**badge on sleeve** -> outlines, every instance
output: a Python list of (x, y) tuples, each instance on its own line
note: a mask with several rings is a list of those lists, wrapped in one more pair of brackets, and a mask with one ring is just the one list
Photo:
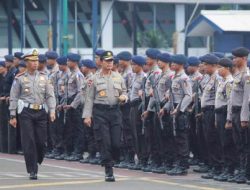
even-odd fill
[(103, 97), (106, 96), (106, 92), (103, 90), (99, 92), (99, 96)]

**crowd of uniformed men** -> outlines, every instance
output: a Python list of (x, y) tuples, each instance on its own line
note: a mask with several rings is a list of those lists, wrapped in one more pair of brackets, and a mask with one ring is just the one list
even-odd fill
[(81, 58), (78, 54), (70, 53), (66, 56), (59, 56), (55, 51), (49, 51), (44, 54), (39, 54), (36, 49), (24, 54), (17, 52), (13, 55), (5, 55), (5, 61), (0, 61), (0, 129), (1, 151), (10, 153), (23, 152), (25, 157), (27, 172), (31, 174), (30, 179), (36, 179), (38, 170), (37, 163), (42, 163), (44, 157), (57, 160), (78, 161), (82, 163), (99, 164), (105, 167), (105, 181), (114, 181), (113, 167), (123, 168), (170, 175), (186, 175), (190, 166), (195, 164), (194, 172), (203, 173), (201, 178), (240, 183), (250, 183), (250, 147), (249, 116), (250, 74), (247, 66), (249, 49), (242, 47), (232, 50), (232, 55), (226, 57), (225, 53), (215, 52), (198, 57), (187, 57), (181, 54), (171, 55), (152, 48), (145, 51), (145, 56), (134, 56), (125, 50), (114, 56), (111, 51), (105, 51), (100, 49), (95, 52), (95, 61)]

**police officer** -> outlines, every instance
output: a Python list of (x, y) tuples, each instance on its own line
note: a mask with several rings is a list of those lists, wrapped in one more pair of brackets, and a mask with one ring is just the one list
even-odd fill
[[(172, 131), (171, 119), (168, 114), (159, 115), (155, 111), (154, 116), (154, 120), (155, 126), (153, 130), (153, 133), (155, 141), (154, 155), (156, 163), (156, 167), (152, 169), (152, 173), (164, 173), (170, 168), (171, 168), (175, 159), (174, 150), (174, 139)], [(171, 55), (167, 53), (162, 53), (157, 56), (158, 61), (158, 65), (162, 72), (159, 78), (155, 82), (155, 86), (159, 97), (159, 101), (155, 94), (151, 97), (149, 103), (148, 110), (155, 110), (155, 100), (160, 102), (161, 109), (166, 101), (165, 96), (171, 85), (171, 81), (174, 74), (174, 72), (170, 70), (171, 59)], [(162, 120), (163, 128), (161, 130), (160, 122), (160, 118)]]
[(39, 72), (37, 71), (38, 65), (38, 51), (34, 49), (24, 55), (23, 57), (27, 65), (27, 72), (19, 74), (15, 79), (11, 91), (10, 104), (9, 108), (11, 115), (10, 124), (15, 128), (17, 123), (16, 116), (16, 109), (18, 109), (20, 120), (22, 143), (26, 165), (27, 171), (30, 175), (31, 180), (37, 179), (38, 166), (37, 163), (41, 164), (43, 160), (46, 145), (47, 123), (47, 117), (45, 109), (45, 102), (49, 108), (50, 118), (52, 122), (55, 120), (55, 108), (56, 104), (54, 94), (53, 87), (50, 83), (45, 73)]
[[(121, 162), (118, 167), (121, 168), (128, 168), (129, 165), (133, 165), (134, 161), (135, 149), (133, 140), (132, 131), (129, 114), (130, 112), (130, 107), (129, 102), (126, 103), (122, 105), (121, 106), (122, 118), (123, 122), (122, 129), (122, 143), (123, 153), (125, 157), (124, 161)], [(119, 60), (119, 66), (121, 69), (121, 74), (124, 80), (127, 89), (127, 93), (129, 93), (129, 89), (131, 85), (133, 71), (132, 73), (131, 61), (132, 57), (131, 53), (127, 51), (123, 51), (116, 55)]]
[(1, 152), (5, 152), (4, 153), (8, 152), (7, 148), (7, 136), (6, 134), (8, 133), (7, 129), (8, 131), (7, 125), (8, 127), (8, 120), (6, 108), (5, 93), (5, 88), (4, 90), (5, 84), (5, 77), (7, 73), (7, 69), (5, 63), (5, 61), (0, 61), (0, 136), (0, 148)]
[(133, 165), (128, 166), (128, 169), (136, 170), (140, 170), (144, 164), (146, 166), (147, 158), (144, 133), (142, 133), (143, 127), (142, 129), (143, 126), (141, 118), (142, 111), (141, 106), (141, 98), (139, 92), (143, 87), (143, 83), (146, 77), (146, 75), (143, 71), (143, 67), (146, 63), (146, 59), (141, 56), (134, 56), (132, 59), (132, 67), (134, 75), (133, 74), (132, 82), (130, 88), (129, 98), (130, 102), (130, 108), (131, 106), (130, 113), (131, 125), (132, 129), (133, 139), (137, 157), (138, 158), (138, 162)]
[(203, 115), (202, 116), (203, 131), (205, 139), (205, 142), (207, 146), (208, 159), (208, 163), (210, 168), (210, 171), (206, 174), (201, 177), (207, 179), (211, 179), (215, 176), (220, 174), (222, 169), (221, 148), (220, 150), (219, 134), (215, 126), (215, 97), (218, 84), (221, 79), (217, 72), (217, 64), (219, 60), (219, 58), (211, 54), (207, 54), (200, 58), (203, 63), (204, 61), (205, 67), (205, 71), (209, 76), (210, 74), (210, 79), (206, 85), (205, 86), (201, 100), (201, 107)]
[[(53, 51), (47, 51), (45, 54), (45, 55), (47, 59), (46, 64), (47, 62), (48, 75), (49, 81), (50, 79), (53, 86), (56, 99), (57, 101), (58, 99), (57, 83), (59, 72), (59, 67), (56, 61), (56, 60), (58, 57), (58, 56), (57, 52)], [(53, 158), (59, 154), (58, 150), (56, 148), (57, 135), (56, 133), (57, 125), (56, 127), (57, 122), (48, 122), (48, 139), (49, 137), (48, 144), (48, 151), (46, 155), (46, 158)], [(58, 105), (58, 100), (57, 103)]]
[(227, 114), (229, 114), (228, 110), (230, 102), (230, 96), (232, 88), (233, 80), (232, 74), (231, 73), (231, 69), (233, 65), (232, 61), (226, 58), (221, 58), (218, 64), (219, 67), (218, 70), (219, 75), (223, 78), (218, 85), (217, 92), (216, 90), (215, 107), (215, 117), (216, 127), (219, 133), (220, 142), (219, 146), (221, 146), (222, 151), (223, 171), (218, 177), (214, 177), (215, 180), (222, 181), (227, 181), (228, 178), (231, 178), (234, 173), (235, 167), (237, 165), (236, 148), (232, 137), (232, 128), (225, 128), (225, 126), (227, 118)]
[(119, 102), (125, 103), (127, 99), (127, 90), (123, 79), (120, 74), (112, 71), (113, 63), (113, 53), (110, 51), (106, 51), (101, 55), (102, 65), (102, 70), (93, 77), (93, 81), (89, 89), (89, 92), (85, 103), (85, 107), (83, 115), (85, 125), (91, 126), (91, 121), (95, 122), (93, 126), (96, 134), (96, 139), (100, 148), (101, 157), (102, 161), (102, 166), (105, 166), (105, 180), (109, 182), (115, 181), (112, 168), (114, 164), (113, 160), (114, 161), (118, 161), (119, 159), (122, 119), (121, 112), (119, 109)]
[[(88, 155), (85, 159), (81, 160), (80, 159), (80, 163), (87, 163), (94, 164), (98, 164), (100, 160), (96, 157), (96, 155), (99, 149), (98, 149), (93, 128), (94, 127), (89, 127), (85, 125), (84, 124), (85, 139), (87, 146)], [(93, 72), (96, 68), (96, 64), (93, 61), (89, 59), (84, 59), (86, 60), (81, 60), (80, 64), (81, 66), (80, 68), (84, 76), (85, 76), (84, 79), (86, 82), (86, 84), (82, 90), (83, 96), (82, 94), (83, 99), (82, 102), (84, 105), (87, 96), (89, 87), (91, 84), (93, 80)], [(83, 109), (84, 111), (84, 107), (83, 105)]]
[(238, 71), (234, 74), (234, 78), (232, 90), (230, 98), (230, 103), (229, 112), (227, 119), (226, 127), (233, 127), (233, 132), (234, 142), (236, 146), (237, 155), (239, 155), (237, 160), (239, 165), (239, 170), (238, 174), (234, 176), (235, 177), (227, 180), (230, 182), (245, 183), (248, 178), (249, 181), (249, 173), (246, 177), (246, 169), (245, 171), (246, 166), (245, 164), (247, 160), (246, 156), (247, 156), (246, 152), (248, 149), (248, 134), (249, 114), (248, 101), (250, 92), (250, 88), (249, 71), (247, 67), (247, 59), (249, 52), (248, 48), (240, 47), (233, 50), (232, 53), (234, 57), (233, 59), (233, 63), (236, 67)]
[(192, 89), (191, 82), (189, 78), (184, 71), (184, 66), (187, 62), (187, 58), (182, 54), (178, 54), (171, 57), (172, 60), (171, 69), (176, 72), (172, 80), (171, 91), (168, 96), (169, 96), (169, 101), (165, 104), (164, 109), (174, 117), (173, 124), (173, 130), (175, 138), (176, 157), (176, 161), (175, 166), (173, 169), (166, 172), (169, 175), (186, 175), (188, 167), (189, 150), (188, 139), (188, 116), (187, 109), (190, 104), (192, 100)]
[[(202, 74), (199, 72), (199, 68), (200, 60), (196, 57), (193, 56), (189, 57), (187, 61), (188, 63), (187, 71), (189, 74), (190, 79), (192, 84), (193, 98), (192, 105), (191, 103), (190, 110), (190, 123), (189, 138), (190, 150), (193, 154), (193, 158), (190, 159), (189, 164), (192, 165), (197, 165), (199, 161), (200, 157), (199, 153), (200, 153), (199, 149), (198, 136), (200, 132), (199, 121), (199, 119), (197, 122), (197, 118), (196, 115), (199, 111), (200, 104), (199, 100), (200, 88), (200, 82), (202, 78)], [(197, 100), (196, 98), (198, 95)], [(195, 102), (196, 99), (197, 102)]]
[(59, 73), (56, 85), (58, 95), (57, 104), (57, 143), (58, 155), (54, 155), (54, 159), (58, 160), (62, 160), (67, 156), (66, 147), (67, 145), (64, 139), (65, 138), (67, 134), (65, 133), (67, 132), (66, 127), (66, 111), (62, 109), (64, 105), (67, 105), (67, 99), (68, 96), (66, 92), (66, 84), (70, 75), (70, 71), (67, 65), (67, 56), (61, 56), (56, 59), (56, 60), (59, 66), (60, 73)]
[(78, 161), (82, 159), (82, 155), (84, 150), (84, 128), (81, 119), (81, 115), (82, 109), (81, 105), (82, 95), (82, 90), (86, 84), (85, 85), (84, 78), (84, 77), (80, 71), (78, 65), (80, 61), (80, 55), (73, 53), (69, 53), (67, 57), (68, 58), (68, 62), (67, 63), (70, 70), (70, 74), (68, 78), (66, 83), (67, 105), (62, 106), (66, 112), (66, 137), (65, 137), (67, 149), (66, 150), (69, 155), (65, 158), (65, 160), (72, 161)]
[[(154, 112), (152, 111), (147, 111), (144, 113), (142, 113), (142, 118), (144, 119), (145, 125), (145, 129), (146, 147), (148, 154), (148, 164), (144, 166), (143, 166), (142, 170), (145, 172), (151, 172), (154, 167), (156, 167), (156, 163), (155, 162), (157, 158), (155, 157), (154, 156), (153, 151), (154, 153), (155, 142), (153, 136), (154, 120)], [(146, 57), (147, 55), (146, 61), (147, 65), (149, 72), (148, 70), (147, 78), (145, 86), (146, 104), (145, 106), (148, 107), (148, 104), (150, 97), (153, 94), (149, 78), (153, 76), (154, 76), (155, 80), (156, 80), (160, 77), (161, 71), (158, 66), (157, 63), (157, 56), (161, 53), (159, 50), (152, 48), (146, 50)]]
[[(9, 120), (9, 116), (10, 117), (8, 108), (9, 104), (9, 99), (11, 87), (16, 74), (17, 74), (18, 71), (14, 63), (14, 56), (12, 55), (6, 55), (5, 58), (5, 63), (8, 70), (8, 71), (5, 77), (5, 88), (4, 86), (5, 92), (5, 98), (6, 104), (5, 109), (7, 113), (7, 117)], [(13, 127), (8, 126), (8, 132), (5, 134), (8, 139), (8, 153), (16, 153), (16, 138), (15, 140), (16, 133), (16, 129), (12, 128)]]

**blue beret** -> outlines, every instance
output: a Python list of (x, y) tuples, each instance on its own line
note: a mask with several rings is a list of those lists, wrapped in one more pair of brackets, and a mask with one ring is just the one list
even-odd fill
[(240, 48), (237, 48), (233, 50), (232, 49), (232, 54), (237, 57), (247, 57), (249, 53), (249, 50), (247, 48), (243, 47), (238, 47)]
[(59, 65), (67, 65), (67, 56), (61, 56), (56, 59), (56, 60)]
[(5, 62), (6, 61), (0, 61), (0, 67), (6, 67)]
[(154, 59), (157, 59), (158, 54), (162, 53), (157, 49), (151, 48), (149, 49), (147, 49), (146, 52), (147, 57)]
[(39, 63), (45, 63), (47, 60), (47, 56), (46, 58), (45, 54), (40, 54), (39, 53), (38, 58)]
[(225, 56), (225, 53), (219, 52), (212, 52), (211, 54), (215, 55), (216, 56), (221, 59), (222, 58), (226, 57)]
[(57, 52), (53, 51), (47, 51), (45, 54), (48, 60), (49, 59), (57, 59), (58, 57), (58, 56)]
[(98, 56), (100, 56), (106, 51), (102, 49), (97, 49), (99, 50), (96, 50), (95, 54)]
[(14, 56), (12, 55), (6, 55), (4, 56), (5, 60), (5, 61), (12, 62), (14, 61)]
[(116, 56), (114, 56), (114, 60), (113, 61), (115, 65), (119, 64), (119, 58)]
[(81, 60), (80, 64), (81, 66), (79, 67), (83, 67), (84, 66), (88, 68), (92, 69), (96, 68), (96, 65), (92, 60), (88, 59), (83, 59), (85, 60)]
[(15, 52), (14, 55), (14, 57), (21, 59), (22, 59), (23, 53), (21, 52)]
[(187, 61), (189, 66), (198, 66), (200, 64), (200, 60), (196, 57), (194, 56), (190, 56), (192, 57), (189, 57)]
[(200, 58), (201, 62), (204, 62), (208, 64), (217, 64), (219, 62), (219, 58), (216, 56), (212, 54), (207, 54), (201, 57)]
[(133, 56), (132, 59), (132, 61), (134, 64), (142, 66), (146, 64), (146, 59), (144, 57), (140, 56)]
[(26, 65), (25, 61), (21, 60), (19, 63), (18, 67), (25, 67), (26, 69)]
[(219, 60), (218, 64), (223, 67), (231, 67), (229, 68), (233, 67), (233, 63), (232, 60), (231, 60), (227, 58), (223, 58)]
[(174, 63), (182, 65), (186, 65), (187, 63), (187, 59), (185, 55), (181, 54), (175, 54), (177, 55), (173, 55), (171, 58), (173, 63)]
[(67, 56), (68, 60), (75, 62), (79, 62), (81, 58), (82, 57), (78, 54), (74, 53), (69, 53)]
[(117, 54), (117, 56), (119, 60), (130, 61), (132, 58), (132, 54), (131, 53), (127, 51), (122, 51), (124, 52), (119, 52), (121, 53)]
[(166, 63), (168, 63), (172, 62), (171, 57), (171, 55), (167, 53), (160, 53), (159, 55), (158, 53), (157, 59)]

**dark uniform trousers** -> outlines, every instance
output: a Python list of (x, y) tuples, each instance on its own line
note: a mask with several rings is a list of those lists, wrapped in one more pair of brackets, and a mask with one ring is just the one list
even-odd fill
[(123, 145), (125, 152), (125, 153), (129, 155), (130, 159), (134, 157), (135, 150), (133, 138), (131, 123), (130, 112), (130, 104), (128, 103), (125, 104), (120, 106), (121, 111), (122, 115), (122, 139)]
[(237, 153), (235, 145), (233, 139), (232, 133), (232, 129), (225, 129), (225, 127), (227, 116), (227, 106), (225, 106), (215, 110), (216, 116), (216, 123), (217, 129), (219, 133), (220, 145), (222, 152), (222, 159), (224, 167), (229, 169), (231, 173), (232, 173), (237, 165)]
[(215, 113), (214, 106), (207, 106), (203, 108), (202, 107), (203, 116), (202, 121), (203, 127), (203, 131), (207, 148), (209, 158), (208, 161), (209, 166), (214, 168), (217, 170), (221, 170), (222, 166), (221, 150), (220, 145), (219, 134), (217, 129), (215, 126)]
[(95, 137), (96, 140), (100, 149), (101, 158), (101, 162), (102, 166), (113, 167), (114, 163), (119, 161), (120, 153), (121, 137), (122, 117), (121, 112), (118, 105), (112, 106), (99, 104), (95, 104), (93, 108), (93, 125)]
[(132, 131), (133, 137), (133, 142), (135, 143), (135, 147), (136, 153), (140, 162), (143, 164), (146, 164), (147, 160), (146, 147), (145, 137), (143, 133), (142, 135), (142, 123), (141, 116), (142, 112), (140, 108), (139, 109), (140, 105), (141, 102), (139, 100), (132, 102), (131, 102), (130, 106), (131, 106), (130, 114)]
[[(73, 150), (73, 153), (78, 154), (82, 154), (84, 150), (84, 128), (81, 117), (81, 106), (77, 107), (79, 108), (73, 109), (75, 108), (69, 108), (71, 109), (67, 110), (66, 117), (66, 121), (65, 138), (65, 142), (64, 144), (66, 148), (65, 149), (67, 153), (71, 153)], [(68, 100), (68, 106), (73, 101), (74, 97), (73, 97), (69, 99)]]
[(98, 152), (98, 147), (95, 139), (93, 125), (90, 127), (84, 125), (84, 130), (85, 134), (86, 144), (87, 150), (91, 158), (95, 157), (97, 150)]
[(175, 160), (176, 160), (175, 149), (175, 140), (173, 132), (173, 121), (170, 115), (166, 113), (165, 113), (162, 119), (164, 127), (163, 131), (158, 129), (158, 135), (160, 138), (162, 142), (162, 148), (160, 151), (161, 158), (163, 163), (167, 166), (172, 166)]
[(171, 167), (175, 159), (175, 152), (174, 148), (175, 146), (173, 132), (172, 120), (169, 114), (165, 114), (162, 118), (163, 125), (163, 129), (161, 129), (160, 125), (160, 121), (158, 116), (155, 112), (154, 115), (154, 123), (153, 127), (152, 152), (152, 159), (155, 162), (156, 166), (160, 166), (164, 164)]
[(1, 145), (0, 143), (1, 147), (1, 151), (4, 153), (7, 153), (8, 151), (8, 115), (9, 111), (8, 110), (8, 106), (5, 100), (4, 101), (0, 101), (0, 126), (1, 134), (0, 139)]
[(196, 119), (198, 119), (195, 116), (195, 112), (192, 112), (190, 116), (190, 123), (189, 127), (190, 125), (189, 134), (189, 141), (190, 151), (192, 152), (193, 156), (195, 159), (199, 159), (200, 160), (199, 144), (197, 143), (198, 141), (198, 131), (197, 127), (200, 127), (195, 125), (197, 125)]
[(24, 108), (20, 115), (19, 114), (21, 133), (22, 146), (23, 148), (26, 165), (26, 168), (28, 173), (34, 172), (37, 173), (38, 171), (38, 167), (37, 163), (41, 164), (43, 160), (46, 149), (47, 133), (47, 115), (45, 110), (44, 109), (36, 111), (28, 108)]
[(175, 139), (176, 153), (176, 157), (177, 165), (186, 168), (188, 168), (189, 150), (189, 145), (188, 136), (189, 134), (188, 129), (189, 125), (188, 127), (189, 116), (187, 112), (179, 112), (176, 116), (175, 121), (176, 119), (176, 134)]
[(241, 107), (239, 106), (233, 106), (232, 109), (232, 117), (233, 133), (233, 137), (235, 145), (236, 145), (237, 155), (239, 155), (238, 159), (238, 163), (240, 168), (240, 170), (245, 170), (247, 158), (247, 153), (249, 149), (248, 144), (248, 128), (243, 129), (241, 126), (240, 113), (241, 115)]
[(64, 110), (61, 110), (57, 112), (56, 129), (56, 147), (55, 147), (58, 152), (59, 150), (59, 153), (62, 153), (64, 150), (64, 137), (66, 132), (65, 129), (66, 129), (65, 125), (66, 123), (64, 119), (65, 115), (64, 114)]

